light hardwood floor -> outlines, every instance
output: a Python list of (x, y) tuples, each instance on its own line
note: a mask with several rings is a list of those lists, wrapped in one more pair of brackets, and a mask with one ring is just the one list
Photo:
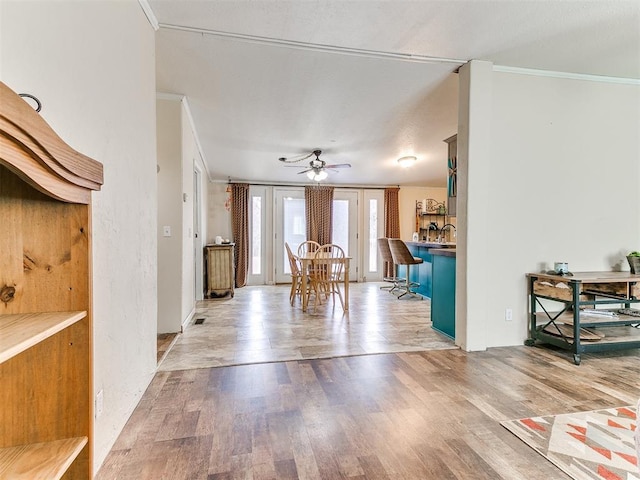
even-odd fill
[[(350, 309), (344, 313), (338, 299), (335, 308), (331, 300), (319, 306), (317, 310), (311, 307), (308, 312), (302, 312), (298, 299), (292, 308), (289, 302), (289, 285), (236, 288), (234, 298), (198, 302), (194, 321), (177, 340), (159, 367), (163, 371), (254, 363), (378, 353), (385, 353), (455, 348), (453, 341), (430, 328), (430, 301), (413, 298), (398, 299), (386, 290), (380, 290), (380, 283), (353, 283), (350, 288)], [(204, 323), (194, 324), (198, 318)]]
[(569, 478), (501, 426), (501, 420), (635, 404), (640, 396), (640, 365), (637, 349), (620, 353), (583, 355), (582, 365), (576, 367), (565, 353), (544, 348), (520, 346), (468, 353), (455, 349), (297, 360), (259, 364), (158, 372), (99, 472), (97, 480), (185, 479), (204, 480), (241, 479), (467, 479), (560, 480)]

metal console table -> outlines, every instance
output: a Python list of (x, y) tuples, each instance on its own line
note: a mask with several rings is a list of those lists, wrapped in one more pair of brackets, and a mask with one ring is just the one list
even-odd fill
[[(527, 273), (530, 303), (530, 317), (529, 336), (524, 345), (532, 346), (537, 342), (550, 344), (572, 352), (574, 364), (579, 365), (582, 353), (640, 348), (640, 317), (622, 314), (617, 311), (622, 308), (629, 308), (640, 302), (640, 276), (624, 272), (577, 272), (570, 276), (540, 273)], [(553, 307), (560, 305), (560, 311), (552, 311)]]

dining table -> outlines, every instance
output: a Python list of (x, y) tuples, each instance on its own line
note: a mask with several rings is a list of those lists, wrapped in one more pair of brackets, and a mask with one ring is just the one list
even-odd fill
[[(302, 274), (301, 283), (301, 295), (302, 311), (305, 312), (307, 311), (309, 297), (308, 292), (308, 273), (312, 264), (313, 260), (317, 258), (315, 252), (309, 252), (302, 256), (298, 256), (298, 260), (300, 261)], [(349, 308), (349, 270), (351, 257), (346, 256), (342, 258), (323, 258), (321, 263), (336, 262), (343, 262), (343, 281), (344, 287), (343, 291), (344, 309), (347, 312)]]

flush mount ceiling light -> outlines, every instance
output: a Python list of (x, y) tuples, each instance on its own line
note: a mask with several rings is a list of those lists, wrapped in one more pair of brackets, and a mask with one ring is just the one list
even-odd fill
[(404, 156), (406, 157), (402, 157), (397, 160), (398, 164), (404, 168), (407, 168), (411, 166), (417, 161), (417, 157), (413, 156)]

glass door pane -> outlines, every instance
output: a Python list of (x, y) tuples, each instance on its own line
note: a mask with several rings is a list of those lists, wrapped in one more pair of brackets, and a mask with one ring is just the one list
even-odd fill
[(359, 277), (358, 271), (359, 259), (358, 236), (358, 192), (353, 190), (339, 189), (334, 190), (332, 230), (332, 243), (336, 244), (343, 248), (346, 255), (351, 257), (350, 266), (350, 281), (357, 281)]
[(247, 280), (247, 285), (262, 285), (266, 284), (267, 262), (267, 256), (266, 254), (268, 246), (267, 241), (269, 231), (267, 219), (267, 211), (269, 207), (267, 203), (267, 191), (265, 186), (250, 186), (249, 195), (249, 260)]
[(274, 247), (275, 245), (275, 279), (276, 283), (288, 283), (291, 281), (289, 264), (284, 244), (287, 241), (293, 253), (296, 253), (299, 245), (306, 240), (306, 224), (304, 192), (304, 188), (275, 188), (275, 201), (276, 233)]
[(363, 278), (369, 281), (378, 281), (382, 280), (382, 264), (379, 252), (377, 246), (377, 239), (384, 236), (384, 190), (364, 190), (364, 224), (363, 226), (365, 239), (363, 243), (364, 247)]

